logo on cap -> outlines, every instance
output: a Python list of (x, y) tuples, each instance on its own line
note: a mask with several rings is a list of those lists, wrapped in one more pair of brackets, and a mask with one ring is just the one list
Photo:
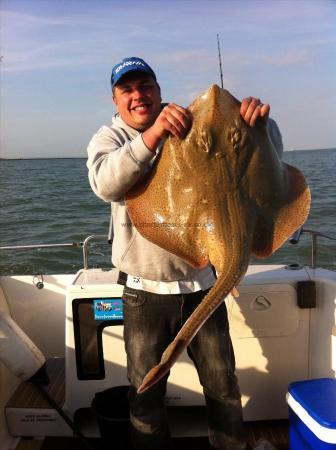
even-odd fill
[(116, 85), (125, 74), (132, 71), (138, 71), (146, 73), (156, 79), (155, 73), (151, 68), (145, 61), (140, 58), (134, 57), (129, 57), (123, 59), (121, 63), (119, 63), (113, 67), (111, 77), (111, 81), (112, 89)]
[(119, 71), (124, 68), (128, 66), (137, 65), (137, 66), (141, 66), (145, 68), (146, 67), (144, 63), (142, 61), (136, 60), (130, 60), (132, 61), (127, 61), (122, 64), (119, 65), (115, 70), (115, 74), (118, 74)]

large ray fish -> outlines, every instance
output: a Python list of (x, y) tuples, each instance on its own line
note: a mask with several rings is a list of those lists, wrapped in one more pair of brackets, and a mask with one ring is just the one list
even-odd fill
[(189, 107), (193, 117), (192, 127), (185, 139), (181, 140), (171, 137), (166, 140), (157, 164), (148, 177), (140, 182), (127, 194), (126, 203), (131, 220), (141, 234), (150, 241), (184, 259), (194, 267), (201, 269), (211, 262), (219, 275), (213, 287), (183, 326), (173, 341), (164, 352), (160, 363), (148, 373), (138, 391), (143, 392), (165, 375), (204, 323), (226, 297), (237, 285), (247, 269), (251, 255), (263, 258), (272, 254), (304, 223), (308, 215), (310, 204), (310, 192), (303, 176), (299, 170), (280, 161), (268, 134), (265, 120), (259, 118), (254, 128), (245, 123), (240, 114), (240, 102), (227, 91), (213, 85), (206, 93), (198, 97)]

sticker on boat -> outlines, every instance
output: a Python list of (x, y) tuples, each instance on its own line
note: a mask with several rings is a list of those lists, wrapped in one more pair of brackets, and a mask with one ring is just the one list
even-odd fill
[(122, 299), (103, 299), (96, 299), (93, 301), (94, 309), (94, 320), (118, 320), (123, 319)]

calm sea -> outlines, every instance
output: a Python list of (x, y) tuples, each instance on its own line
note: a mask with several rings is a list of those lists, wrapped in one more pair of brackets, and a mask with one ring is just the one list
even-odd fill
[[(94, 234), (107, 234), (109, 221), (110, 207), (93, 194), (88, 183), (85, 159), (42, 159), (38, 160), (0, 160), (0, 196), (1, 200), (0, 231), (0, 246), (36, 244), (70, 243), (74, 241), (82, 241), (88, 236)], [(299, 168), (306, 176), (312, 192), (312, 203), (310, 215), (304, 227), (336, 236), (336, 192), (334, 182), (336, 163), (336, 149), (287, 152), (283, 155), (285, 161)], [(81, 249), (42, 249), (30, 251), (0, 251), (0, 274), (50, 274), (74, 272), (83, 267)], [(291, 263), (310, 264), (311, 240), (309, 236), (303, 235), (298, 245), (287, 243), (271, 257), (266, 260), (267, 263), (287, 264)], [(336, 241), (330, 241), (323, 238), (318, 238), (318, 265), (336, 270)], [(106, 241), (90, 245), (89, 267), (110, 267), (110, 247)]]

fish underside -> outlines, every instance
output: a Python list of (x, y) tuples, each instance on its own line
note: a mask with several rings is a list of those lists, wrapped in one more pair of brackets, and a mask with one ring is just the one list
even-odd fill
[(149, 175), (134, 186), (126, 195), (126, 204), (130, 218), (140, 234), (153, 243), (182, 258), (194, 267), (200, 269), (210, 264), (216, 269), (218, 277), (214, 285), (182, 327), (172, 342), (163, 353), (160, 363), (148, 372), (138, 390), (139, 394), (153, 385), (167, 373), (204, 323), (239, 282), (246, 272), (251, 255), (264, 259), (279, 248), (306, 220), (310, 206), (310, 191), (301, 172), (294, 167), (284, 163), (280, 160), (268, 133), (265, 120), (260, 117), (252, 128), (240, 116), (240, 102), (227, 91), (213, 84), (207, 92), (199, 96), (189, 107), (193, 117), (193, 124), (187, 136), (182, 140), (170, 137), (166, 140), (156, 165)]

